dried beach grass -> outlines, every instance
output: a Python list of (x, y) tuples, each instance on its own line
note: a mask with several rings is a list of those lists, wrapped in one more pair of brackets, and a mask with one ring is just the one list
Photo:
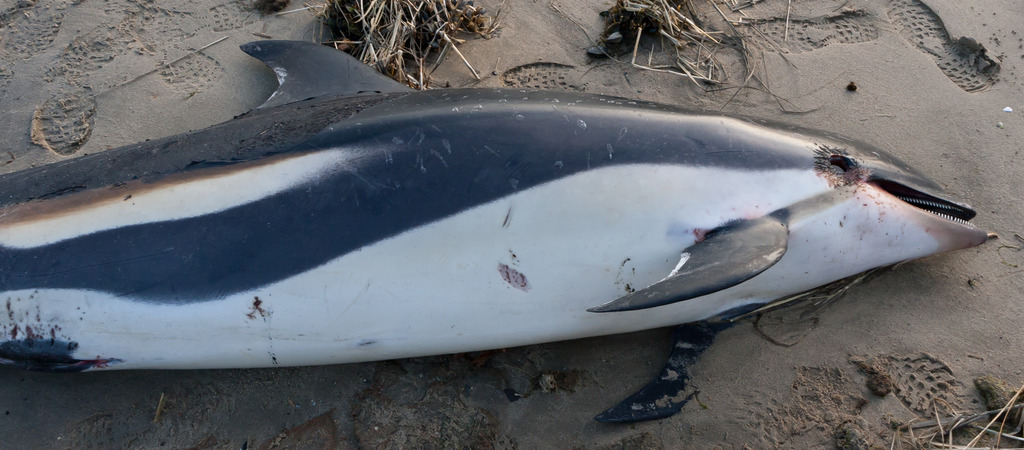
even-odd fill
[[(417, 89), (426, 89), (429, 84), (429, 74), (451, 51), (459, 57), (476, 79), (481, 77), (455, 45), (465, 42), (456, 36), (472, 33), (488, 39), (498, 27), (500, 12), (492, 16), (469, 0), (331, 0), (317, 16), (334, 33), (334, 40), (325, 42), (349, 53), (394, 79)], [(428, 71), (427, 62), (433, 55), (435, 62)]]
[(856, 285), (885, 270), (894, 269), (900, 265), (898, 264), (873, 269), (821, 286), (796, 294), (774, 300), (757, 309), (731, 319), (730, 321), (738, 321), (767, 313), (771, 311), (798, 305), (810, 305), (811, 309), (803, 314), (813, 314), (831, 302), (841, 297)]
[(954, 411), (942, 417), (936, 407), (935, 418), (898, 426), (890, 447), (894, 449), (911, 448), (931, 448), (965, 450), (973, 450), (1024, 447), (1024, 386), (1023, 384), (1002, 408), (976, 413), (961, 413)]

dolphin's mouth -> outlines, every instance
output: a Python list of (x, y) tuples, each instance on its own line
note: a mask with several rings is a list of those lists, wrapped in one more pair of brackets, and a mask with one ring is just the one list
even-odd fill
[(965, 225), (972, 226), (969, 222), (977, 213), (968, 205), (951, 201), (893, 181), (877, 179), (871, 181), (876, 186), (903, 201), (917, 208), (951, 221)]

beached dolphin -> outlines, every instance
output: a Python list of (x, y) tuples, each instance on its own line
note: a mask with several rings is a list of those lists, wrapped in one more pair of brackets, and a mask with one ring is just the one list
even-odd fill
[[(720, 326), (701, 321), (732, 317), (774, 300), (876, 267), (983, 243), (987, 234), (968, 223), (975, 213), (906, 164), (873, 147), (829, 135), (742, 119), (688, 112), (675, 107), (590, 94), (509, 89), (408, 90), (342, 53), (312, 43), (263, 41), (241, 47), (273, 69), (281, 85), (267, 103), (245, 115), (207, 129), (76, 158), (0, 177), (0, 363), (55, 372), (100, 369), (268, 367), (355, 362), (500, 348), (698, 322), (677, 332), (678, 361), (696, 358)], [(635, 399), (600, 420), (638, 420), (671, 414)]]

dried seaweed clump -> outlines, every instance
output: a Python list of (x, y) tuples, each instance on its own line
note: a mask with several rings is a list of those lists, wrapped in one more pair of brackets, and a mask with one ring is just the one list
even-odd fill
[(285, 9), (289, 4), (291, 0), (255, 0), (252, 5), (252, 7), (263, 15), (267, 15), (279, 12)]
[(491, 17), (484, 8), (475, 6), (470, 0), (331, 0), (320, 14), (320, 19), (332, 31), (334, 38), (330, 44), (353, 55), (387, 75), (414, 88), (425, 89), (429, 82), (428, 58), (433, 57), (436, 66), (450, 51), (454, 51), (476, 78), (480, 77), (455, 46), (463, 42), (455, 36), (470, 34), (489, 38), (498, 27), (498, 14)]
[[(725, 71), (715, 58), (715, 51), (722, 43), (714, 35), (722, 33), (706, 32), (691, 17), (696, 17), (691, 0), (617, 0), (611, 8), (600, 13), (606, 19), (607, 25), (597, 45), (586, 50), (594, 56), (613, 56), (633, 52), (632, 65), (640, 69), (681, 74), (696, 82), (718, 84)], [(640, 45), (640, 38), (644, 33), (664, 38), (676, 52), (674, 63), (665, 65), (637, 64), (637, 51)]]
[[(616, 56), (632, 52), (632, 65), (642, 69), (678, 73), (686, 76), (695, 82), (718, 84), (724, 71), (714, 57), (714, 52), (722, 42), (711, 33), (707, 32), (694, 20), (696, 16), (691, 0), (617, 0), (614, 6), (601, 14), (608, 22), (598, 45), (587, 50), (592, 56)], [(641, 36), (645, 33), (663, 38), (676, 50), (675, 60), (672, 64), (652, 65), (649, 61), (647, 65), (637, 63), (637, 52)]]

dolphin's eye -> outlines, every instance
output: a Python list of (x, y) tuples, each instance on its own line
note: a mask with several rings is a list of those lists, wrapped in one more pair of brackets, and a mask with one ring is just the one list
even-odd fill
[(847, 157), (842, 155), (834, 154), (829, 157), (829, 164), (837, 168), (843, 172), (846, 172), (850, 170), (855, 166), (855, 163)]

